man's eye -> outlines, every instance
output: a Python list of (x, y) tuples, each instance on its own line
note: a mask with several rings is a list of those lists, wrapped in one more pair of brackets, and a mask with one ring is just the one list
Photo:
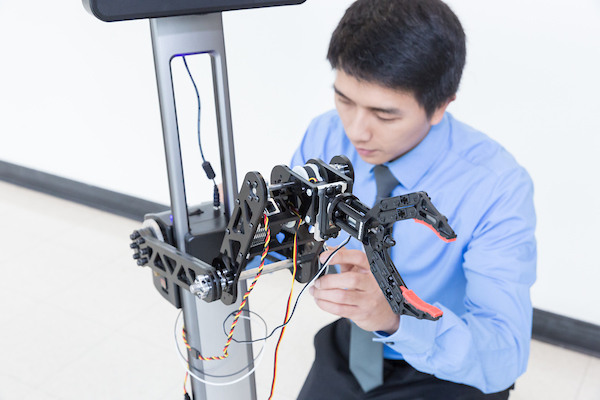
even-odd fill
[(338, 95), (337, 100), (343, 104), (349, 105), (352, 103), (349, 100), (344, 98), (340, 96), (339, 97)]
[(390, 118), (386, 118), (379, 116), (377, 116), (378, 119), (383, 122), (390, 122), (395, 121), (399, 118), (395, 117)]

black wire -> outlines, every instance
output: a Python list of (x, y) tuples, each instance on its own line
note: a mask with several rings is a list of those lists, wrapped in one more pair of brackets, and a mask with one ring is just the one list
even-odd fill
[[(263, 347), (256, 357), (246, 366), (236, 372), (226, 375), (213, 375), (205, 372), (193, 366), (188, 362), (190, 368), (193, 372), (202, 374), (206, 377), (219, 378), (224, 378), (231, 377), (237, 375), (247, 369), (251, 367), (256, 361), (264, 350), (264, 345)], [(243, 311), (256, 315), (263, 323), (265, 327), (265, 332), (266, 330), (267, 324), (265, 320), (257, 313), (253, 311), (244, 309)], [(178, 346), (178, 350), (181, 357), (185, 358), (181, 351)], [(177, 323), (180, 317), (178, 316), (176, 323)], [(177, 337), (177, 331), (176, 333), (176, 339)]]
[[(267, 336), (263, 338), (256, 339), (248, 341), (239, 341), (234, 338), (231, 338), (234, 342), (243, 344), (252, 343), (265, 340), (269, 338), (278, 330), (284, 327), (290, 322), (295, 311), (302, 294), (309, 285), (309, 283), (303, 287), (296, 300), (292, 311), (287, 321), (273, 329), (273, 331)], [(338, 248), (333, 251), (322, 265), (316, 276), (320, 275), (324, 270), (331, 258), (350, 241), (351, 237), (349, 236)], [(238, 311), (234, 311), (229, 314), (223, 322), (223, 328), (225, 335), (227, 335), (226, 324), (227, 320)]]

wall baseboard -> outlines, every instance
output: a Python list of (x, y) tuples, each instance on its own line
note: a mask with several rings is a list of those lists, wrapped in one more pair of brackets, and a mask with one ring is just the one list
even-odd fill
[(67, 200), (71, 201), (138, 221), (142, 221), (145, 213), (165, 211), (170, 208), (167, 206), (119, 193), (61, 177), (6, 162), (0, 160), (0, 180)]
[(544, 342), (600, 358), (600, 326), (560, 315), (538, 309), (533, 309), (533, 338)]
[[(167, 206), (60, 177), (24, 167), (0, 161), (0, 180), (41, 192), (138, 221), (142, 221), (144, 214), (168, 210)], [(600, 326), (538, 309), (533, 309), (533, 338), (551, 344), (600, 358)]]

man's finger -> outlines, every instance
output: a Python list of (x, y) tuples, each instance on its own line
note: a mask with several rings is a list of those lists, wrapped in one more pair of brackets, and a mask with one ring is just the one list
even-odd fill
[(370, 273), (370, 270), (365, 269), (362, 267), (356, 265), (350, 264), (338, 264), (340, 269), (340, 273), (347, 272), (359, 272), (364, 274), (365, 273)]
[[(359, 250), (340, 249), (331, 259), (330, 264), (337, 264), (341, 265), (346, 264), (355, 265), (360, 267), (364, 269), (369, 269), (369, 265), (368, 260), (365, 253)], [(321, 262), (324, 263), (332, 252), (333, 251), (328, 251), (321, 254), (320, 257)]]
[(361, 271), (350, 271), (337, 274), (333, 274), (325, 275), (315, 281), (315, 287), (322, 290), (329, 289), (340, 289), (359, 290), (366, 291), (370, 287), (367, 275)]
[(352, 290), (337, 289), (323, 290), (315, 289), (311, 291), (311, 293), (315, 299), (322, 300), (343, 305), (361, 306), (362, 301), (360, 300), (364, 300), (364, 295), (361, 295), (362, 291)]
[(358, 306), (346, 305), (340, 304), (319, 299), (314, 298), (318, 307), (324, 311), (338, 316), (352, 319), (356, 315), (359, 310)]
[(329, 247), (328, 250), (325, 251), (320, 254), (319, 257), (321, 263), (324, 264), (329, 257), (337, 248), (338, 247)]

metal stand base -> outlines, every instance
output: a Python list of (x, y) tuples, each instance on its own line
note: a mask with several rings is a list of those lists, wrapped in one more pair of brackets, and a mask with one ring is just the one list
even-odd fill
[[(237, 192), (237, 183), (223, 33), (221, 12), (197, 16), (186, 16), (152, 19), (150, 23), (164, 138), (174, 229), (177, 239), (177, 248), (185, 252), (185, 236), (190, 231), (185, 191), (183, 169), (170, 62), (173, 57), (205, 53), (211, 55), (219, 135), (219, 140), (226, 215), (230, 215)], [(186, 291), (182, 291), (182, 306), (188, 341), (191, 346), (201, 351), (207, 357), (221, 355), (226, 339), (222, 326), (224, 319), (239, 306), (242, 296), (238, 296), (236, 305), (226, 306), (220, 302), (208, 303), (197, 300), (195, 296)], [(252, 368), (252, 346), (232, 344), (229, 349), (229, 356), (226, 360), (202, 362), (189, 356), (191, 369), (201, 376), (203, 371), (215, 375), (226, 375), (237, 371), (248, 365)], [(206, 385), (192, 378), (193, 400), (223, 399), (256, 400), (256, 392), (254, 375), (238, 383), (227, 386)], [(240, 340), (251, 340), (250, 327), (248, 320), (239, 319), (235, 336)], [(236, 377), (218, 379), (207, 377), (209, 382), (230, 381)], [(239, 290), (240, 294), (246, 292), (246, 282), (242, 280)]]

